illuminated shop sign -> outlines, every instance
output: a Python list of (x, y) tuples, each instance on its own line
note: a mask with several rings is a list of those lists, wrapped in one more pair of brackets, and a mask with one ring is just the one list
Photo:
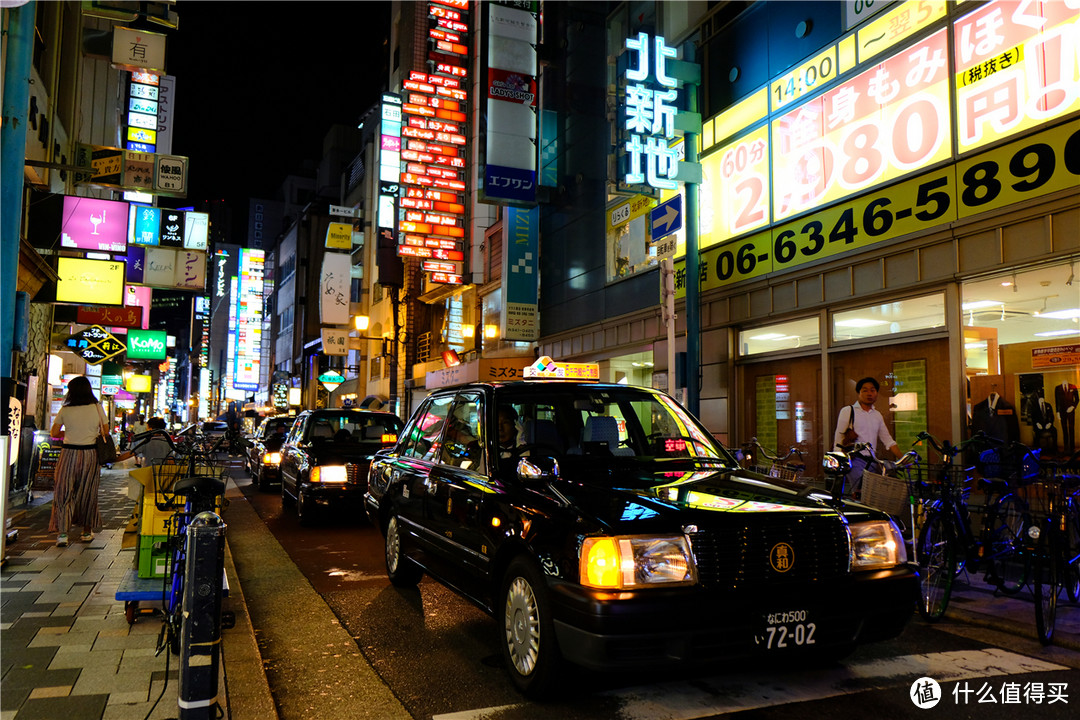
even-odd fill
[(502, 338), (506, 340), (523, 341), (536, 341), (539, 337), (538, 300), (539, 286), (539, 214), (537, 209), (508, 208), (504, 218), (503, 231), (504, 235), (503, 272), (504, 300), (501, 311)]
[(770, 187), (768, 126), (763, 126), (749, 134), (729, 143), (702, 160), (703, 184), (701, 195), (701, 218), (699, 246), (703, 248), (724, 239), (736, 236), (770, 224)]
[[(157, 134), (159, 127), (159, 94), (161, 78), (157, 75), (141, 71), (131, 73), (128, 89), (128, 110), (126, 117), (127, 135), (125, 149), (145, 153), (152, 153), (156, 150)], [(147, 135), (139, 135), (139, 131), (146, 131)]]
[[(932, 229), (965, 218), (1076, 187), (1080, 180), (1080, 166), (1075, 149), (1080, 147), (1080, 118), (917, 176), (844, 201), (755, 234), (710, 247), (701, 253), (702, 291), (722, 287), (831, 256), (860, 250), (884, 241)], [(685, 265), (681, 259), (676, 265), (676, 292), (681, 298), (685, 289)]]
[(84, 304), (89, 300), (98, 305), (123, 305), (124, 276), (125, 263), (117, 261), (87, 259), (61, 256), (57, 258), (57, 276), (56, 301)]
[(264, 252), (260, 249), (241, 248), (240, 253), (235, 306), (235, 343), (233, 355), (233, 388), (239, 390), (258, 390), (260, 386), (264, 276)]
[[(392, 179), (386, 176), (382, 181), (396, 183), (392, 204), (381, 196), (378, 210), (380, 233), (392, 230), (397, 233), (397, 254), (404, 257), (415, 257), (457, 262), (463, 260), (461, 241), (465, 235), (464, 201), (458, 195), (465, 192), (466, 138), (464, 133), (468, 95), (464, 80), (468, 58), (463, 36), (470, 29), (466, 19), (469, 3), (432, 0), (428, 4), (431, 72), (412, 71), (402, 84), (403, 97), (399, 99), (399, 132), (392, 138), (382, 137), (383, 154), (398, 159), (397, 172)], [(433, 282), (460, 284), (462, 271), (456, 264), (450, 272), (443, 270), (429, 273), (428, 279)]]
[(895, 47), (908, 38), (925, 29), (933, 23), (945, 17), (947, 9), (945, 0), (906, 0), (859, 29), (855, 35), (858, 62), (862, 63), (877, 55)]
[(127, 355), (129, 359), (146, 359), (161, 360), (166, 358), (167, 333), (163, 331), (156, 331), (136, 329), (129, 329), (127, 336)]
[(859, 74), (855, 78), (783, 115), (772, 122), (773, 168), (773, 221), (781, 219), (885, 182), (951, 156), (946, 30), (941, 31)]
[(960, 18), (953, 24), (958, 144), (961, 153), (1019, 132), (1031, 129), (1080, 109), (1080, 78), (1077, 60), (1077, 38), (1080, 33), (1080, 14), (1075, 3), (1044, 0), (1017, 3), (995, 0)]
[(481, 41), (481, 74), (485, 89), (482, 162), (484, 168), (481, 195), (484, 202), (531, 204), (535, 201), (537, 154), (536, 140), (538, 127), (537, 104), (537, 8), (535, 3), (525, 2), (510, 4), (488, 3), (481, 5), (485, 14), (484, 35)]
[(172, 247), (199, 250), (206, 250), (208, 242), (209, 217), (207, 213), (177, 210), (132, 204), (130, 208), (128, 223), (129, 227), (128, 242), (138, 245)]
[(91, 251), (121, 253), (127, 249), (128, 203), (116, 201), (74, 196), (64, 196), (61, 225), (61, 246)]
[(675, 190), (677, 186), (678, 156), (668, 143), (675, 138), (674, 119), (677, 110), (674, 104), (678, 98), (677, 81), (666, 74), (666, 61), (676, 57), (676, 49), (667, 45), (662, 36), (652, 38), (642, 31), (635, 37), (626, 39), (625, 47), (635, 55), (625, 73), (627, 85), (622, 107), (622, 126), (628, 137), (624, 146), (628, 155), (624, 181), (628, 185), (646, 184), (653, 188)]

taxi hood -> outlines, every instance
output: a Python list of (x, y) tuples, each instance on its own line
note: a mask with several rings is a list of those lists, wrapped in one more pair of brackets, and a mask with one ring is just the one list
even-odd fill
[[(552, 486), (578, 510), (601, 524), (621, 532), (636, 532), (654, 524), (670, 527), (673, 522), (711, 524), (726, 515), (744, 515), (748, 513), (821, 514), (837, 514), (838, 508), (831, 504), (828, 493), (781, 480), (753, 478), (739, 469), (701, 466), (685, 471), (657, 470), (653, 472), (611, 472), (605, 477), (593, 477), (584, 482), (575, 482), (572, 474), (565, 473)], [(851, 506), (844, 510), (856, 510), (859, 506)], [(627, 525), (644, 527), (631, 529)]]

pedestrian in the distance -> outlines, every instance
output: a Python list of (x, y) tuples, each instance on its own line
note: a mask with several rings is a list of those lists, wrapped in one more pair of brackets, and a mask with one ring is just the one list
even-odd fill
[(72, 527), (81, 524), (83, 530), (80, 540), (89, 543), (94, 537), (93, 532), (101, 527), (98, 495), (100, 475), (95, 442), (98, 435), (109, 432), (105, 414), (93, 391), (90, 381), (83, 375), (69, 381), (67, 394), (51, 428), (51, 437), (62, 438), (62, 448), (56, 465), (53, 502), (49, 531), (57, 533), (57, 547), (68, 546), (68, 534)]

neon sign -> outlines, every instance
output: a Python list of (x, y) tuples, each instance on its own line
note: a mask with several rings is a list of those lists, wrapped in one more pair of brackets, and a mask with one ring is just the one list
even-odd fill
[(626, 70), (627, 87), (624, 101), (623, 128), (630, 135), (624, 146), (629, 156), (629, 166), (623, 178), (628, 185), (646, 184), (654, 188), (673, 190), (677, 189), (676, 177), (678, 169), (677, 151), (668, 145), (674, 138), (674, 117), (677, 110), (673, 104), (679, 98), (675, 80), (666, 74), (666, 59), (676, 57), (676, 48), (667, 46), (663, 37), (657, 35), (651, 43), (648, 34), (641, 32), (634, 38), (627, 38), (624, 47), (637, 53), (637, 63)]
[[(466, 137), (459, 132), (466, 119), (467, 96), (459, 78), (465, 77), (467, 57), (455, 58), (453, 54), (468, 55), (459, 35), (469, 29), (464, 17), (469, 7), (467, 2), (455, 0), (433, 0), (428, 4), (429, 34), (439, 52), (428, 53), (435, 64), (433, 74), (413, 70), (402, 84), (404, 98), (399, 102), (402, 123), (398, 131), (400, 146), (396, 181), (404, 191), (396, 201), (393, 230), (404, 238), (396, 250), (399, 256), (458, 261), (464, 258), (455, 237), (464, 237), (464, 206), (457, 193), (465, 190), (464, 178)], [(460, 283), (459, 267), (451, 265), (428, 277), (433, 282)]]

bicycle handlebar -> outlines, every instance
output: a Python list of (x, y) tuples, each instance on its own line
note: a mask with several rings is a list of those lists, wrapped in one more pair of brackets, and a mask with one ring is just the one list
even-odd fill
[(797, 457), (801, 464), (805, 465), (803, 451), (795, 446), (790, 447), (787, 453), (782, 457), (778, 455), (771, 455), (760, 443), (756, 437), (752, 437), (750, 441), (742, 443), (740, 447), (755, 447), (760, 450), (763, 457), (773, 463), (784, 463), (793, 455)]

